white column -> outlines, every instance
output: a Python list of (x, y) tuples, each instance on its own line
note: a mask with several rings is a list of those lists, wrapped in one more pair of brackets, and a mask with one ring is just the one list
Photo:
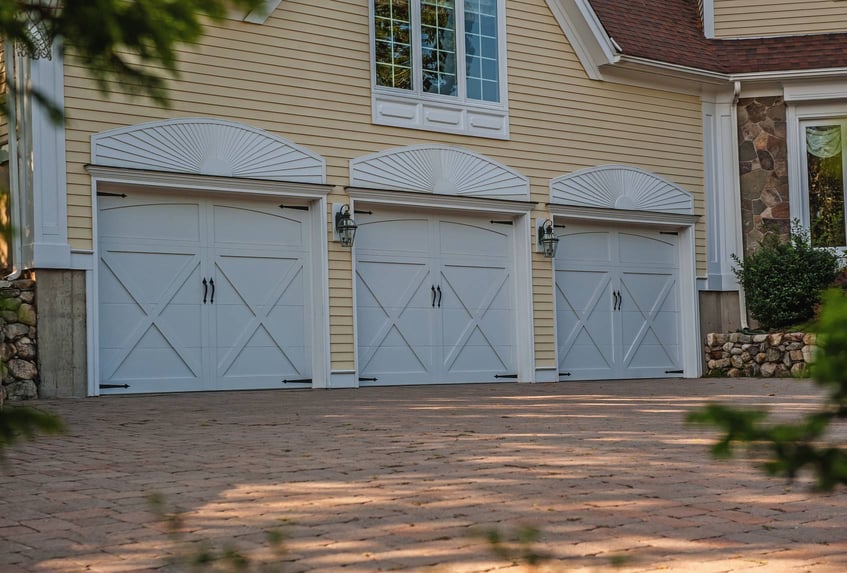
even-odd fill
[[(53, 120), (45, 106), (33, 99), (31, 107), (31, 163), (32, 191), (31, 232), (23, 237), (24, 249), (29, 256), (25, 264), (33, 268), (70, 268), (71, 256), (68, 240), (67, 211), (65, 132), (64, 125)], [(30, 77), (33, 89), (45, 96), (60, 109), (64, 108), (63, 60), (60, 48), (54, 44), (52, 59), (32, 60), (30, 68)]]
[(707, 225), (708, 290), (738, 291), (738, 283), (732, 271), (733, 263), (731, 255), (742, 255), (739, 170), (737, 144), (737, 122), (733, 92), (702, 96), (703, 123), (704, 165)]

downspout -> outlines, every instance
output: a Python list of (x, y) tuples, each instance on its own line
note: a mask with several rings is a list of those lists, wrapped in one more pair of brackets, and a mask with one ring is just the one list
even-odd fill
[[(743, 285), (739, 282), (738, 284), (740, 317), (741, 327), (745, 330), (749, 328), (748, 314), (746, 304), (746, 297)], [(737, 134), (737, 105), (740, 98), (741, 88), (741, 81), (735, 80), (733, 84), (732, 116), (733, 120), (733, 128)], [(737, 203), (735, 211), (738, 218), (740, 211), (740, 189), (737, 189), (736, 198)], [(737, 154), (738, 145), (737, 136), (733, 138), (734, 147)], [(743, 256), (743, 239), (741, 239), (742, 244), (735, 247), (740, 247), (740, 256)], [(741, 233), (738, 233), (738, 237), (741, 238)], [(738, 164), (736, 160), (736, 169)]]
[[(17, 94), (7, 90), (7, 107), (9, 126), (9, 199), (12, 272), (3, 278), (10, 281), (18, 279), (21, 275), (22, 248), (20, 230), (21, 217), (20, 212), (21, 207), (20, 194), (18, 128), (17, 130), (18, 101)], [(6, 82), (11, 77), (16, 88), (21, 85), (18, 79), (17, 57), (12, 42), (6, 42), (4, 52), (6, 67)]]

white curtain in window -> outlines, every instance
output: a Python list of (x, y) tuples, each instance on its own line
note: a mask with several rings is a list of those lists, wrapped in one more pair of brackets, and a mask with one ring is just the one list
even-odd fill
[(838, 155), (842, 149), (842, 145), (841, 126), (818, 126), (806, 128), (806, 142), (807, 152), (814, 156), (822, 158), (829, 158)]

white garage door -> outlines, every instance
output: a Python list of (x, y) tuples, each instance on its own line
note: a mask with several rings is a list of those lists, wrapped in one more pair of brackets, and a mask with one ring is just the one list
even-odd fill
[(361, 385), (388, 385), (463, 382), (490, 382), (516, 379), (513, 256), (513, 228), (510, 221), (383, 211), (356, 215), (359, 226), (356, 241), (356, 299), (359, 378)]
[(560, 241), (555, 264), (556, 311), (559, 370), (560, 379), (607, 379), (681, 376), (678, 238), (676, 233), (633, 228), (595, 227), (569, 224), (559, 231)]
[(309, 271), (308, 212), (263, 201), (231, 201), (139, 193), (128, 197), (99, 196), (99, 365), (101, 394), (271, 388), (306, 386), (311, 376), (310, 337), (308, 315)]

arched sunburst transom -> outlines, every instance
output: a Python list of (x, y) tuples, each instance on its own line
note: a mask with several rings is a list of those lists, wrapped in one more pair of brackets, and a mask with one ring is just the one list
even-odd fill
[(306, 183), (325, 183), (325, 161), (321, 156), (272, 133), (235, 122), (206, 118), (182, 118), (140, 124), (99, 133), (92, 137), (92, 162), (97, 165), (179, 173), (184, 173)]
[(515, 171), (489, 158), (458, 147), (433, 145), (418, 145), (392, 149), (350, 160), (350, 186), (368, 188), (410, 191), (435, 194), (519, 200), (529, 200), (529, 182), (527, 178)]
[(551, 202), (555, 204), (613, 209), (636, 210), (678, 214), (694, 214), (693, 197), (688, 191), (653, 173), (636, 167), (621, 165), (607, 165), (580, 170), (551, 180)]

